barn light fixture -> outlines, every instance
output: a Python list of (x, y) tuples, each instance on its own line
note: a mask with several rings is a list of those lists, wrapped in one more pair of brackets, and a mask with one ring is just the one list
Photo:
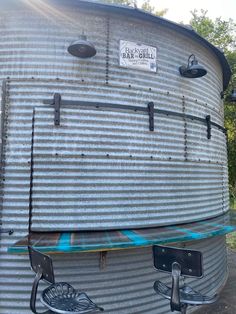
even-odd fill
[(78, 40), (70, 44), (68, 48), (68, 52), (72, 55), (79, 58), (90, 58), (96, 55), (96, 50), (94, 45), (89, 41), (87, 39), (86, 35), (82, 34)]
[(233, 88), (233, 89), (230, 96), (230, 101), (232, 102), (236, 102), (236, 88)]
[(182, 65), (184, 66), (179, 67), (179, 71), (181, 75), (182, 76), (188, 78), (196, 78), (201, 77), (207, 74), (207, 70), (202, 66), (198, 64), (198, 60), (196, 58), (194, 54), (191, 54), (188, 59), (188, 63), (187, 66)]

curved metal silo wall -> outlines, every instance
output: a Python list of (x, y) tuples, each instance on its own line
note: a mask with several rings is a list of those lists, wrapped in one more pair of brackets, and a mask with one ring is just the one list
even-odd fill
[[(158, 279), (169, 284), (170, 276), (154, 270), (152, 262), (152, 252), (151, 248), (141, 248), (139, 249), (108, 252), (106, 268), (101, 271), (99, 267), (99, 253), (64, 255), (55, 255), (53, 258), (54, 262), (55, 274), (58, 281), (67, 281), (71, 283), (75, 286), (87, 292), (94, 300), (105, 308), (105, 313), (139, 314), (144, 313), (150, 314), (154, 313), (163, 314), (171, 313), (169, 303), (156, 295), (153, 289), (153, 282)], [(17, 257), (17, 265), (15, 256), (10, 256), (6, 264), (5, 273), (1, 274), (1, 290), (0, 313), (5, 314), (30, 314), (29, 306), (30, 292), (33, 279), (33, 275), (28, 266), (28, 257)], [(185, 280), (195, 289), (207, 294), (212, 295), (222, 287), (226, 279), (227, 269), (225, 241), (225, 237), (217, 237), (209, 239), (182, 244), (187, 248), (203, 251), (204, 271), (204, 277), (199, 280)], [(41, 288), (46, 287), (43, 284)]]
[[(35, 159), (33, 201), (33, 230), (104, 229), (142, 227), (173, 224), (210, 218), (228, 210), (226, 141), (224, 133), (212, 126), (212, 137), (209, 141), (206, 136), (206, 126), (177, 117), (155, 116), (155, 132), (148, 132), (148, 115), (123, 111), (67, 107), (61, 108), (61, 127), (55, 129), (53, 122), (53, 106), (43, 104), (43, 100), (52, 98), (55, 92), (61, 93), (63, 99), (102, 102), (145, 107), (152, 100), (157, 108), (204, 117), (210, 114), (213, 121), (223, 126), (223, 105), (220, 95), (222, 88), (222, 69), (216, 56), (208, 47), (193, 39), (167, 27), (106, 11), (81, 9), (76, 1), (11, 1), (0, 2), (1, 13), (0, 26), (0, 79), (6, 81), (1, 103), (4, 122), (2, 141), (2, 181), (1, 222), (4, 229), (14, 229), (14, 235), (1, 234), (0, 279), (0, 314), (20, 314), (29, 313), (29, 295), (32, 278), (27, 257), (8, 255), (7, 248), (27, 233), (30, 179), (30, 165), (33, 109), (35, 109)], [(79, 284), (112, 313), (157, 313), (168, 313), (168, 305), (162, 300), (157, 299), (152, 290), (153, 282), (159, 275), (153, 271), (150, 248), (111, 253), (105, 274), (86, 266), (98, 264), (97, 254), (56, 257), (58, 277)], [(225, 238), (215, 238), (196, 242), (193, 247), (205, 252), (206, 278), (196, 283), (201, 290), (212, 292), (221, 287), (226, 277)], [(119, 39), (157, 46), (158, 72), (154, 74), (119, 67)], [(88, 60), (78, 60), (67, 53), (67, 47), (83, 30), (97, 48), (97, 56)], [(207, 68), (208, 74), (201, 79), (188, 80), (179, 76), (178, 67), (186, 62), (190, 53), (195, 53), (200, 63)], [(138, 259), (138, 264), (130, 281), (126, 278), (131, 262)], [(119, 294), (114, 286), (116, 272), (121, 280), (118, 284)], [(96, 286), (104, 286), (106, 296), (90, 282), (95, 279)], [(75, 267), (81, 258), (81, 268)], [(80, 200), (80, 211), (75, 209)], [(93, 144), (98, 139), (102, 145)], [(95, 271), (92, 279), (90, 271)]]

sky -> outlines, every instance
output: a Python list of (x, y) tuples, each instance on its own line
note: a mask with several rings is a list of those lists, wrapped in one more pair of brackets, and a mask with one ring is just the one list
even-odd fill
[(195, 1), (187, 0), (151, 0), (151, 4), (156, 6), (155, 7), (159, 10), (166, 8), (169, 9), (167, 13), (164, 17), (177, 23), (182, 22), (188, 24), (191, 17), (190, 11), (196, 9), (200, 10), (201, 9), (208, 10), (208, 16), (213, 19), (217, 17), (222, 17), (222, 19), (227, 20), (231, 17), (236, 23), (236, 0), (199, 0)]

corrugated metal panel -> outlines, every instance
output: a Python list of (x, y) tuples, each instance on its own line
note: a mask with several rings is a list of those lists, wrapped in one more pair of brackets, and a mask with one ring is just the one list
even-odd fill
[[(170, 283), (169, 277), (162, 273), (155, 271), (152, 264), (152, 254), (150, 248), (140, 249), (109, 252), (107, 258), (107, 265), (106, 269), (101, 271), (99, 268), (99, 255), (96, 253), (73, 255), (59, 255), (53, 257), (56, 276), (57, 281), (67, 281), (73, 284), (74, 286), (85, 290), (96, 302), (105, 307), (106, 313), (133, 314), (153, 313), (164, 314), (170, 313), (168, 302), (156, 295), (153, 289), (153, 282), (158, 279)], [(33, 274), (30, 270), (28, 258), (21, 256), (9, 256), (4, 253), (4, 258), (1, 263), (0, 288), (0, 314), (30, 314), (29, 305), (30, 291), (33, 279)], [(214, 294), (216, 290), (220, 288), (226, 279), (227, 270), (225, 240), (224, 237), (216, 238), (195, 242), (186, 246), (203, 252), (204, 270), (204, 277), (198, 280), (188, 279), (185, 283), (190, 283), (194, 288), (210, 295)]]
[[(27, 233), (28, 218), (30, 163), (30, 150), (32, 127), (31, 121), (34, 107), (43, 106), (43, 99), (52, 98), (53, 92), (60, 92), (65, 99), (98, 101), (145, 106), (150, 101), (154, 101), (157, 108), (189, 113), (201, 117), (210, 114), (213, 121), (223, 125), (223, 106), (219, 96), (222, 89), (222, 75), (220, 65), (215, 55), (189, 38), (162, 27), (158, 28), (146, 22), (142, 25), (136, 20), (110, 14), (110, 19), (104, 12), (84, 11), (75, 6), (76, 1), (57, 1), (55, 6), (49, 7), (51, 1), (17, 1), (17, 8), (12, 0), (2, 1), (0, 5), (1, 9), (0, 34), (0, 78), (10, 77), (5, 111), (7, 132), (4, 138), (7, 144), (4, 148), (4, 179), (2, 222), (4, 229), (15, 229), (14, 234), (10, 237), (4, 233), (1, 237), (0, 282), (0, 314), (29, 314), (29, 295), (32, 278), (27, 257), (7, 255), (7, 247)], [(174, 201), (175, 193), (170, 200), (170, 192), (183, 192), (188, 183), (191, 197), (192, 207), (185, 219), (189, 220), (214, 216), (228, 209), (227, 176), (226, 164), (213, 161), (209, 164), (202, 160), (185, 162), (179, 152), (183, 145), (182, 136), (168, 152), (168, 156), (161, 156), (157, 149), (159, 156), (157, 160), (150, 160), (148, 166), (142, 159), (134, 165), (126, 159), (127, 173), (133, 179), (129, 180), (119, 171), (114, 172), (117, 176), (110, 175), (113, 184), (107, 190), (108, 174), (107, 168), (116, 165), (117, 159), (104, 160), (95, 158), (82, 162), (90, 170), (92, 166), (106, 176), (106, 183), (98, 178), (94, 191), (100, 187), (109, 191), (116, 185), (125, 192), (135, 179), (141, 182), (146, 193), (156, 193), (164, 199), (168, 199), (170, 211), (166, 211), (166, 203), (162, 202), (162, 223), (168, 222), (164, 214), (169, 215), (169, 221), (177, 222), (179, 220)], [(78, 283), (100, 303), (106, 307), (108, 313), (156, 313), (158, 307), (159, 313), (168, 313), (169, 309), (166, 302), (160, 299), (158, 303), (152, 289), (153, 282), (156, 278), (151, 265), (150, 249), (133, 251), (115, 252), (110, 254), (110, 265), (104, 273), (98, 272), (98, 255), (64, 256), (56, 256), (55, 263), (59, 280), (64, 278), (78, 286)], [(158, 45), (158, 63), (159, 69), (156, 75), (123, 69), (118, 67), (118, 46), (119, 38)], [(220, 287), (225, 279), (226, 269), (224, 240), (212, 239), (192, 247), (202, 248), (206, 255), (206, 277), (201, 281), (201, 288), (209, 293), (214, 286)], [(70, 42), (76, 39), (83, 29), (97, 48), (97, 55), (93, 59), (79, 60), (69, 55), (66, 50)], [(200, 62), (210, 70), (208, 76), (202, 79), (188, 80), (178, 76), (178, 66), (186, 63), (188, 55), (194, 51)], [(212, 157), (215, 148), (221, 150), (222, 138), (213, 134), (214, 145), (207, 148)], [(156, 126), (158, 132), (166, 138), (173, 135), (163, 121), (171, 121), (163, 116), (161, 120), (166, 134)], [(178, 135), (182, 126), (181, 119), (173, 119), (171, 127)], [(174, 182), (171, 190), (161, 184), (166, 176), (168, 184)], [(45, 177), (37, 185), (43, 189), (48, 182)], [(160, 167), (161, 173), (150, 171), (150, 165)], [(180, 216), (183, 217), (186, 206), (183, 201), (181, 208)], [(166, 160), (170, 154), (178, 156), (177, 160)], [(69, 180), (70, 187), (74, 184), (74, 192), (78, 190), (78, 186)], [(66, 161), (65, 165), (72, 171), (74, 166)], [(157, 224), (157, 219), (154, 215), (149, 222)], [(181, 180), (181, 173), (186, 173), (186, 180)], [(58, 179), (57, 186), (61, 189), (63, 183)], [(38, 162), (38, 167), (43, 165), (44, 159)], [(129, 268), (138, 265), (134, 272)], [(143, 217), (139, 220), (143, 223), (147, 217)], [(92, 184), (91, 176), (86, 182)], [(224, 156), (215, 152), (224, 161)], [(9, 12), (4, 9), (13, 6)], [(117, 120), (123, 115), (117, 113)], [(202, 151), (200, 158), (206, 157)], [(115, 223), (111, 219), (109, 226)], [(42, 147), (49, 140), (48, 136)], [(105, 297), (100, 295), (105, 290)], [(202, 195), (200, 203), (198, 195)], [(146, 146), (146, 153), (150, 149)], [(186, 48), (183, 53), (183, 44)]]
[[(186, 41), (185, 37), (181, 35), (176, 36), (176, 33), (161, 26), (157, 30), (156, 26), (142, 21), (122, 19), (120, 16), (115, 18), (110, 19), (110, 52), (109, 75), (109, 82), (113, 85), (118, 85), (121, 87), (126, 87), (131, 86), (131, 94), (132, 88), (145, 91), (149, 90), (153, 95), (153, 100), (158, 102), (158, 107), (162, 108), (167, 106), (173, 110), (182, 110), (178, 103), (178, 99), (183, 95), (187, 98), (186, 109), (195, 114), (199, 111), (204, 112), (206, 104), (212, 110), (216, 110), (218, 116), (220, 107), (223, 103), (220, 99), (221, 79), (222, 75), (221, 70), (215, 57), (210, 56), (210, 52), (205, 48), (200, 46), (191, 40)], [(132, 75), (129, 69), (122, 68), (118, 66), (119, 62), (119, 39), (123, 39), (157, 46), (158, 52), (157, 57), (158, 69), (157, 73), (150, 73), (136, 70), (132, 70)], [(178, 67), (186, 63), (188, 56), (192, 53), (196, 54), (200, 62), (208, 69), (208, 75), (199, 79), (180, 79)]]
[(186, 125), (187, 143), (187, 155), (190, 160), (199, 160), (209, 162), (221, 163), (225, 165), (227, 164), (227, 154), (226, 137), (224, 133), (220, 130), (216, 128), (212, 129), (212, 135), (210, 139), (207, 138), (206, 133), (206, 125), (205, 125), (190, 121), (187, 121)]
[[(22, 3), (22, 11), (18, 10), (16, 15), (11, 12), (3, 14), (2, 23), (0, 29), (2, 40), (0, 44), (0, 72), (2, 77), (32, 78), (31, 77), (52, 79), (57, 78), (87, 83), (107, 84), (110, 88), (109, 94), (113, 94), (118, 102), (134, 102), (144, 98), (156, 102), (160, 108), (169, 108), (177, 111), (182, 110), (179, 102), (182, 96), (186, 96), (186, 110), (194, 114), (204, 113), (206, 106), (210, 110), (213, 118), (222, 124), (223, 107), (220, 95), (222, 88), (222, 70), (219, 62), (213, 53), (193, 40), (167, 28), (150, 23), (115, 15), (109, 15), (90, 10), (89, 13), (78, 8), (75, 1), (60, 1), (57, 5), (35, 1), (26, 2)], [(119, 67), (119, 39), (136, 41), (158, 46), (158, 73), (156, 74), (126, 69)], [(88, 38), (93, 41), (97, 49), (97, 54), (94, 58), (87, 60), (79, 60), (67, 54), (67, 48), (70, 42), (76, 39), (82, 30), (86, 30)], [(200, 61), (208, 70), (208, 75), (202, 78), (193, 80), (182, 78), (178, 72), (178, 66), (186, 64), (188, 56), (194, 52)]]
[[(79, 9), (74, 13), (72, 7), (67, 16), (67, 12), (65, 12), (65, 20), (57, 16), (56, 12), (52, 13), (49, 8), (44, 8), (42, 0), (38, 6), (37, 1), (22, 2), (22, 8), (13, 15), (12, 12), (3, 14), (0, 28), (0, 32), (3, 40), (0, 44), (0, 68), (1, 77), (24, 77), (52, 78), (83, 80), (95, 83), (100, 82), (105, 83), (105, 72), (106, 60), (104, 56), (106, 52), (106, 18), (93, 12), (89, 15), (81, 13)], [(78, 64), (78, 60), (67, 52), (67, 48), (71, 42), (76, 40), (83, 30), (86, 30), (86, 34), (91, 41), (95, 43), (97, 50), (97, 55), (92, 60), (82, 60)], [(4, 0), (2, 5), (4, 6)]]
[[(96, 100), (99, 95), (98, 89), (87, 99), (82, 88), (75, 91), (76, 86), (61, 82), (46, 82), (33, 80), (27, 82), (18, 81), (9, 83), (10, 96), (8, 114), (7, 142), (5, 155), (4, 210), (7, 214), (3, 220), (4, 224), (10, 217), (21, 214), (18, 218), (21, 222), (27, 220), (29, 195), (30, 162), (33, 108), (36, 108), (35, 124), (35, 165), (33, 197), (34, 205), (33, 228), (44, 229), (82, 229), (121, 228), (160, 225), (208, 218), (220, 214), (228, 208), (227, 191), (222, 189), (224, 168), (226, 168), (226, 151), (222, 150), (225, 135), (212, 126), (212, 140), (207, 140), (206, 127), (198, 123), (188, 122), (185, 130), (183, 118), (155, 115), (155, 132), (149, 132), (148, 115), (143, 113), (125, 111), (62, 107), (61, 113), (61, 127), (54, 127), (53, 107), (43, 105), (43, 99), (52, 97), (50, 90), (61, 91), (65, 99)], [(54, 215), (55, 210), (58, 214)]]

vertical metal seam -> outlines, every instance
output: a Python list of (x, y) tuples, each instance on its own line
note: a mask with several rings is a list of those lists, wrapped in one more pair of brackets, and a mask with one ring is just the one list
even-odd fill
[(184, 116), (183, 120), (184, 122), (184, 155), (185, 161), (189, 160), (187, 158), (187, 122), (185, 114), (186, 113), (185, 102), (185, 98), (183, 95), (182, 100), (182, 109)]
[(107, 26), (106, 24), (107, 28), (106, 41), (106, 78), (105, 80), (107, 86), (109, 83), (109, 62), (110, 46), (110, 17), (108, 14), (107, 19)]
[(222, 163), (222, 212), (224, 212), (225, 204), (225, 196), (224, 193), (225, 195), (224, 190), (224, 166)]
[[(4, 190), (4, 163), (5, 165), (4, 159), (5, 161), (4, 154), (5, 156), (4, 150), (6, 143), (4, 136), (6, 133), (6, 120), (7, 114), (6, 116), (5, 111), (7, 107), (7, 90), (8, 86), (7, 83), (7, 79), (4, 79), (2, 82), (2, 88), (1, 107), (1, 119), (0, 138), (1, 145), (0, 152), (1, 156), (0, 165), (0, 185), (2, 189), (3, 192)], [(1, 193), (0, 204), (0, 225), (2, 225), (2, 220), (1, 222), (3, 210), (3, 193)]]
[(32, 129), (31, 146), (31, 151), (30, 168), (30, 181), (29, 198), (29, 212), (28, 231), (29, 235), (31, 234), (32, 218), (32, 211), (33, 207), (32, 205), (33, 187), (33, 181), (34, 163), (34, 144), (35, 118), (35, 108), (33, 109), (32, 124)]

